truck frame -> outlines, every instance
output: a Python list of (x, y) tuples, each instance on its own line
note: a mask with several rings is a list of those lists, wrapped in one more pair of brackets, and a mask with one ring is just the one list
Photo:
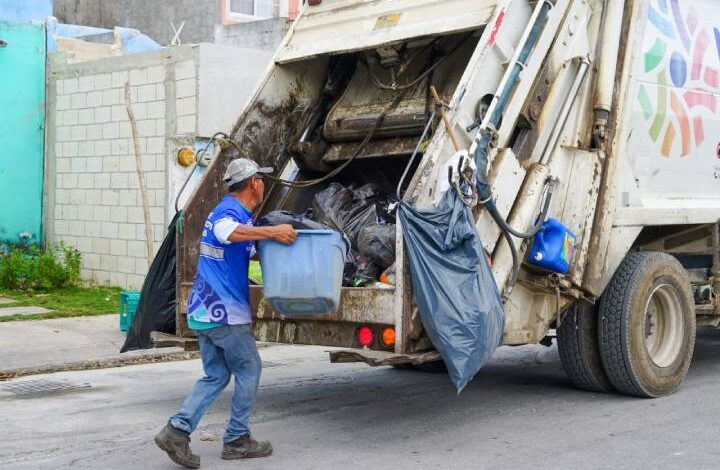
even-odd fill
[[(720, 42), (711, 41), (720, 31), (708, 23), (720, 9), (709, 0), (325, 0), (318, 5), (305, 6), (227, 139), (219, 156), (214, 159), (184, 209), (177, 241), (177, 333), (182, 338), (193, 338), (186, 322), (187, 300), (194, 278), (204, 218), (225, 192), (221, 177), (228, 161), (241, 156), (276, 166), (285, 180), (301, 181), (347, 160), (348, 153), (359, 154), (347, 177), (383, 181), (388, 190), (402, 189), (402, 199), (424, 209), (432, 207), (438, 172), (455, 153), (446, 128), (432, 123), (426, 140), (417, 138), (430, 120), (422, 89), (414, 89), (388, 106), (403, 91), (394, 74), (414, 58), (429, 54), (428, 66), (416, 71), (421, 86), (438, 84), (455, 136), (471, 155), (488, 139), (488, 179), (498, 211), (514, 230), (526, 231), (538, 215), (549, 181), (555, 186), (548, 214), (564, 223), (578, 238), (568, 275), (539, 271), (526, 262), (513, 266), (512, 248), (500, 227), (481, 204), (476, 208), (478, 232), (489, 255), (498, 289), (505, 294), (505, 345), (544, 343), (556, 332), (564, 368), (576, 386), (593, 391), (617, 391), (636, 396), (659, 396), (674, 392), (685, 376), (692, 357), (696, 325), (720, 325), (719, 277), (720, 269), (720, 144), (718, 137), (717, 101), (720, 90)], [(396, 241), (396, 285), (392, 288), (343, 288), (339, 311), (328, 316), (284, 318), (263, 299), (262, 286), (251, 287), (255, 334), (262, 341), (343, 347), (329, 354), (333, 362), (362, 361), (372, 365), (434, 365), (441, 359), (429, 342), (414, 304), (400, 224)], [(307, 206), (313, 192), (272, 185), (260, 213), (280, 208), (294, 210)], [(358, 142), (381, 112), (388, 114), (365, 149)], [(371, 347), (359, 347), (357, 329), (368, 325), (376, 335)], [(381, 331), (394, 328), (395, 344), (383, 345)], [(529, 245), (526, 240), (511, 238), (522, 259)], [(342, 80), (335, 78), (344, 61), (354, 64)], [(304, 142), (309, 132), (321, 135), (320, 142)]]

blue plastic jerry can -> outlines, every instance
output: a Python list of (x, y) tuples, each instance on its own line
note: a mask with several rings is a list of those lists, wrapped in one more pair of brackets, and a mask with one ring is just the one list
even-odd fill
[(543, 225), (540, 231), (536, 234), (528, 256), (528, 262), (532, 264), (548, 270), (564, 274), (568, 274), (576, 243), (576, 236), (563, 224), (558, 220), (550, 218)]

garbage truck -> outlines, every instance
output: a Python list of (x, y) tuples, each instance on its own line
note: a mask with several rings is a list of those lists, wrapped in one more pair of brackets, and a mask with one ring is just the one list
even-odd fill
[[(472, 201), (476, 227), (505, 307), (503, 345), (549, 344), (556, 335), (562, 365), (572, 382), (582, 389), (647, 397), (667, 396), (679, 387), (691, 364), (697, 326), (720, 326), (720, 118), (720, 5), (712, 0), (315, 0), (305, 5), (233, 128), (218, 141), (220, 149), (184, 208), (177, 235), (177, 333), (182, 339), (194, 336), (186, 323), (187, 301), (196, 270), (200, 237), (206, 216), (226, 191), (221, 178), (229, 161), (242, 156), (276, 169), (278, 180), (269, 185), (259, 216), (278, 209), (302, 213), (329, 184), (374, 184), (419, 209), (432, 209), (448, 162), (459, 148), (483, 157), (484, 167), (477, 169), (488, 188)], [(323, 316), (283, 317), (264, 299), (262, 286), (251, 287), (255, 337), (263, 341), (333, 347), (329, 360), (424, 369), (441, 368), (440, 358), (425, 332), (414, 298), (401, 224), (396, 224), (394, 285), (343, 286), (339, 311)], [(534, 238), (521, 236), (537, 224), (552, 217), (573, 236), (565, 251), (567, 273), (539, 268), (529, 256)], [(435, 103), (431, 90), (436, 89), (442, 105)]]

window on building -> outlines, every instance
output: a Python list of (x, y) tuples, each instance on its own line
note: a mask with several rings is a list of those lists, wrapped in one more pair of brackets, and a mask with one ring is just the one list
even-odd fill
[(278, 16), (279, 0), (225, 0), (226, 9), (225, 14), (225, 19), (233, 21), (244, 21), (264, 19), (270, 18)]
[(229, 5), (229, 13), (232, 15), (236, 15), (255, 16), (255, 0), (230, 0)]

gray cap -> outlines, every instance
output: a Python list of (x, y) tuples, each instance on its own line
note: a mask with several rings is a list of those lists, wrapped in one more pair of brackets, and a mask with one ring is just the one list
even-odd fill
[(245, 180), (259, 173), (262, 174), (269, 174), (273, 172), (273, 168), (269, 167), (265, 167), (261, 168), (257, 163), (249, 159), (243, 158), (239, 158), (230, 162), (224, 174), (223, 179), (227, 187)]

